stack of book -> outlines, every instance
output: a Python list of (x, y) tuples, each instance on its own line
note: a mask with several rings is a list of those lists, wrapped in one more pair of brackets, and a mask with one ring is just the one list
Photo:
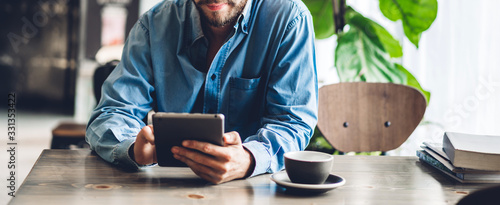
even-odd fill
[(443, 139), (443, 143), (434, 143), (424, 142), (422, 146), (422, 150), (417, 150), (417, 155), (421, 160), (454, 179), (462, 183), (500, 183), (500, 136), (478, 135), (467, 134), (461, 133), (445, 132)]

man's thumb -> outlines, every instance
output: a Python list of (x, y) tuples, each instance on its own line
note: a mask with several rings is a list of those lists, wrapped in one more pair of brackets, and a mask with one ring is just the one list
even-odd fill
[(231, 145), (240, 144), (241, 144), (241, 139), (238, 133), (233, 131), (234, 132), (225, 133), (224, 136), (224, 140), (225, 144)]

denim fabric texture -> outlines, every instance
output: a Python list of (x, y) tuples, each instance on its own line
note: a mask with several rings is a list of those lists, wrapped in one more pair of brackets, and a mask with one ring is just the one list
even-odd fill
[(252, 175), (275, 172), (284, 168), (283, 153), (290, 151), (304, 150), (307, 145), (317, 122), (317, 106), (318, 91), (312, 18), (305, 5), (299, 0), (249, 0), (228, 38), (216, 55), (207, 72), (205, 72), (208, 41), (203, 32), (198, 11), (192, 0), (168, 0), (160, 3), (141, 16), (131, 31), (125, 44), (121, 61), (103, 84), (101, 100), (93, 112), (88, 124), (86, 138), (91, 147), (105, 160), (122, 167), (136, 169), (140, 167), (128, 156), (128, 151), (144, 124), (142, 120), (152, 108), (159, 112), (204, 113), (221, 113), (225, 115), (225, 132), (238, 131), (242, 139), (244, 147), (250, 151), (256, 161), (255, 168)]

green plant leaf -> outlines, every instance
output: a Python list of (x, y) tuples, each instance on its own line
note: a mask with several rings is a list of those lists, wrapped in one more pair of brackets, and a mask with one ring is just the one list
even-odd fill
[(308, 8), (312, 15), (315, 34), (316, 39), (324, 39), (330, 37), (335, 34), (335, 24), (333, 20), (333, 9), (332, 0), (302, 0)]
[(385, 16), (392, 21), (402, 20), (403, 27), (405, 34), (410, 41), (418, 48), (418, 44), (422, 33), (429, 28), (435, 19), (437, 15), (437, 9), (438, 7), (437, 0), (379, 0), (379, 6), (384, 16)]
[(385, 51), (389, 53), (391, 57), (395, 58), (402, 57), (403, 53), (402, 48), (398, 40), (395, 39), (385, 28), (381, 26), (377, 23), (365, 17), (350, 7), (347, 7), (345, 18), (347, 23), (355, 26), (364, 31), (369, 38), (373, 39), (377, 39), (382, 45)]
[(427, 105), (428, 105), (430, 100), (431, 94), (430, 92), (423, 89), (417, 79), (406, 69), (401, 65), (400, 64), (396, 64), (398, 70), (404, 72), (407, 77), (407, 85), (413, 87), (422, 92), (426, 99)]
[[(373, 82), (390, 82), (394, 83), (405, 84), (407, 79), (405, 73), (397, 69), (396, 64), (392, 62), (391, 55), (385, 50), (393, 50), (394, 56), (402, 56), (397, 53), (402, 53), (399, 43), (382, 27), (374, 22), (366, 18), (351, 8), (346, 9), (346, 22), (349, 26), (349, 30), (339, 36), (335, 56), (335, 63), (339, 77), (342, 82), (362, 81)], [(394, 50), (399, 50), (395, 53)]]
[(370, 20), (370, 26), (372, 26), (374, 30), (376, 35), (379, 39), (385, 50), (389, 53), (391, 57), (396, 58), (402, 57), (403, 53), (402, 48), (399, 41), (394, 38), (387, 30), (378, 24)]

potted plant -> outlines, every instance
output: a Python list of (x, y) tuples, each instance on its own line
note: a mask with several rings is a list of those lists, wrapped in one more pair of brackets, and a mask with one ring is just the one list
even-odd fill
[[(337, 35), (337, 44), (335, 48), (335, 58), (334, 62), (340, 82), (353, 82), (357, 81), (372, 82), (386, 82), (402, 84), (414, 87), (423, 93), (428, 104), (431, 93), (423, 89), (417, 79), (405, 68), (396, 61), (403, 56), (401, 44), (383, 27), (374, 21), (364, 16), (352, 8), (346, 5), (346, 0), (303, 0), (312, 15), (316, 38), (322, 39)], [(392, 21), (401, 22), (405, 35), (409, 41), (417, 47), (422, 33), (428, 29), (434, 21), (437, 15), (437, 0), (379, 0), (379, 7), (383, 15)], [(332, 147), (324, 140), (317, 128), (308, 149), (328, 150)]]

